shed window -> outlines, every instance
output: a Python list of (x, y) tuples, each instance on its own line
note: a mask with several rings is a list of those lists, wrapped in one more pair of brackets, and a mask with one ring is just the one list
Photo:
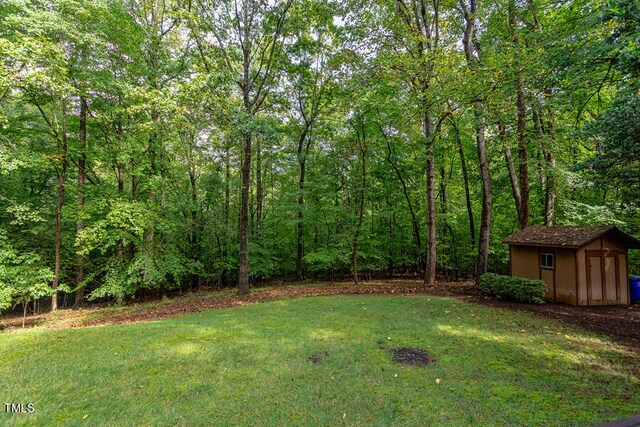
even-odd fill
[(555, 268), (555, 263), (554, 254), (552, 253), (540, 253), (540, 267), (545, 268)]

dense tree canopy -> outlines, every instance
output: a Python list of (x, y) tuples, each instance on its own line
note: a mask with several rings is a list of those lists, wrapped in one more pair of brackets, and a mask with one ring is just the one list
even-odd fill
[[(631, 0), (498, 0), (380, 0), (375, 2), (319, 0), (225, 0), (221, 1), (145, 0), (6, 0), (0, 6), (0, 310), (22, 303), (52, 300), (52, 307), (105, 298), (122, 301), (150, 290), (190, 289), (204, 285), (235, 286), (248, 293), (249, 283), (273, 278), (360, 277), (375, 274), (423, 275), (428, 286), (440, 275), (455, 277), (507, 270), (508, 252), (500, 239), (527, 224), (567, 225), (614, 223), (637, 235), (640, 231), (640, 90), (639, 5)], [(640, 272), (640, 259), (631, 258), (631, 271)]]

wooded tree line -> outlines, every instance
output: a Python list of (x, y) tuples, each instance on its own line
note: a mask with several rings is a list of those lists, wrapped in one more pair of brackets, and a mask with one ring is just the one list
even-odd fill
[(639, 234), (640, 155), (639, 34), (640, 8), (633, 0), (431, 0), (330, 1), (326, 0), (6, 0), (0, 8), (0, 308), (52, 299), (52, 308), (106, 298), (122, 301), (146, 290), (194, 289), (203, 285), (237, 286), (240, 293), (249, 292), (251, 282), (276, 278), (353, 277), (355, 282), (372, 274), (419, 275), (431, 286), (439, 273), (448, 278), (507, 270), (508, 252), (499, 239), (530, 224), (615, 224)]

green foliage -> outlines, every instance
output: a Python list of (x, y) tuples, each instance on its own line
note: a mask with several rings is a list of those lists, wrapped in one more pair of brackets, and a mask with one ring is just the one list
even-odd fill
[(53, 277), (53, 271), (43, 263), (39, 255), (31, 252), (19, 253), (11, 243), (5, 231), (0, 228), (0, 312), (18, 303), (25, 304), (32, 300), (51, 295), (52, 291), (49, 284)]
[[(507, 270), (508, 248), (499, 241), (519, 227), (503, 148), (511, 148), (518, 171), (517, 145), (516, 80), (522, 78), (526, 106), (525, 129), (531, 197), (531, 224), (545, 223), (547, 194), (556, 192), (556, 224), (616, 224), (635, 234), (640, 233), (639, 199), (637, 2), (626, 0), (572, 0), (559, 4), (541, 0), (514, 3), (515, 27), (508, 26), (509, 1), (477, 1), (474, 64), (471, 68), (461, 48), (467, 1), (438, 3), (438, 34), (426, 41), (402, 17), (402, 4), (389, 2), (294, 0), (282, 22), (277, 21), (286, 2), (257, 2), (249, 36), (255, 40), (248, 65), (243, 63), (236, 15), (227, 2), (203, 1), (188, 7), (179, 1), (58, 0), (8, 0), (0, 3), (0, 223), (10, 237), (12, 262), (54, 269), (58, 192), (65, 163), (60, 281), (94, 299), (134, 298), (145, 291), (217, 284), (232, 286), (238, 277), (241, 168), (244, 158), (241, 133), (253, 135), (248, 234), (251, 278), (261, 280), (296, 275), (299, 230), (305, 275), (350, 275), (355, 241), (358, 237), (358, 265), (364, 271), (415, 273), (424, 270), (427, 235), (424, 113), (433, 117), (435, 157), (437, 268), (448, 276), (473, 274), (476, 260), (482, 196), (476, 141), (477, 120), (484, 122), (493, 191), (489, 270), (502, 272)], [(248, 111), (239, 85), (245, 65), (249, 70), (249, 98), (261, 101)], [(88, 106), (86, 147), (80, 140), (80, 99)], [(361, 147), (366, 148), (366, 185), (362, 188)], [(86, 182), (79, 184), (79, 159), (86, 158)], [(275, 27), (281, 24), (282, 38), (272, 39)], [(481, 101), (481, 118), (474, 113), (474, 101)], [(362, 225), (358, 226), (362, 193), (364, 197)], [(435, 13), (431, 4), (425, 4), (427, 18)], [(638, 262), (633, 254), (629, 266), (637, 269)], [(76, 280), (82, 263), (85, 279)], [(420, 49), (430, 45), (428, 56)]]
[(485, 294), (499, 297), (530, 304), (544, 304), (543, 298), (547, 288), (545, 282), (541, 280), (529, 279), (518, 277), (508, 276), (491, 273), (486, 273), (481, 276), (478, 288), (479, 291)]
[(629, 88), (619, 92), (610, 106), (600, 117), (589, 124), (587, 131), (589, 135), (597, 141), (597, 149), (595, 157), (589, 162), (589, 166), (596, 172), (596, 181), (599, 185), (617, 189), (620, 193), (622, 201), (636, 205), (640, 205), (640, 95), (636, 88)]
[(606, 10), (604, 18), (605, 20), (614, 22), (614, 28), (607, 40), (614, 50), (617, 55), (617, 62), (622, 71), (631, 75), (640, 76), (640, 5), (637, 1), (631, 0), (608, 0), (605, 4)]
[(134, 296), (139, 289), (160, 289), (169, 290), (175, 288), (184, 281), (188, 274), (192, 272), (196, 273), (201, 268), (198, 264), (183, 258), (178, 252), (167, 250), (171, 247), (165, 247), (163, 253), (150, 253), (146, 251), (139, 251), (132, 260), (118, 264), (114, 259), (104, 267), (105, 274), (101, 281), (99, 286), (94, 289), (89, 296), (90, 300), (113, 297), (120, 301), (128, 297)]
[(329, 246), (325, 248), (320, 248), (306, 255), (304, 259), (308, 264), (309, 271), (316, 271), (320, 272), (327, 271), (338, 271), (348, 269), (350, 265), (350, 261), (349, 257), (351, 250), (346, 241), (343, 245), (335, 244)]
[(562, 211), (563, 217), (561, 221), (562, 225), (573, 225), (577, 226), (584, 225), (612, 225), (623, 226), (626, 224), (617, 218), (616, 207), (603, 205), (591, 205), (577, 201), (571, 201), (571, 203), (567, 202), (562, 202), (559, 207)]

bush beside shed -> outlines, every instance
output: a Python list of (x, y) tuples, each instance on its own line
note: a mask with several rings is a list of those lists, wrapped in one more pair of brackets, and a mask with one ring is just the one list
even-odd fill
[(578, 305), (630, 304), (629, 288), (628, 249), (640, 249), (640, 240), (612, 226), (562, 227), (530, 226), (501, 240), (510, 246), (510, 275), (515, 276), (543, 280), (547, 285), (546, 300)]

